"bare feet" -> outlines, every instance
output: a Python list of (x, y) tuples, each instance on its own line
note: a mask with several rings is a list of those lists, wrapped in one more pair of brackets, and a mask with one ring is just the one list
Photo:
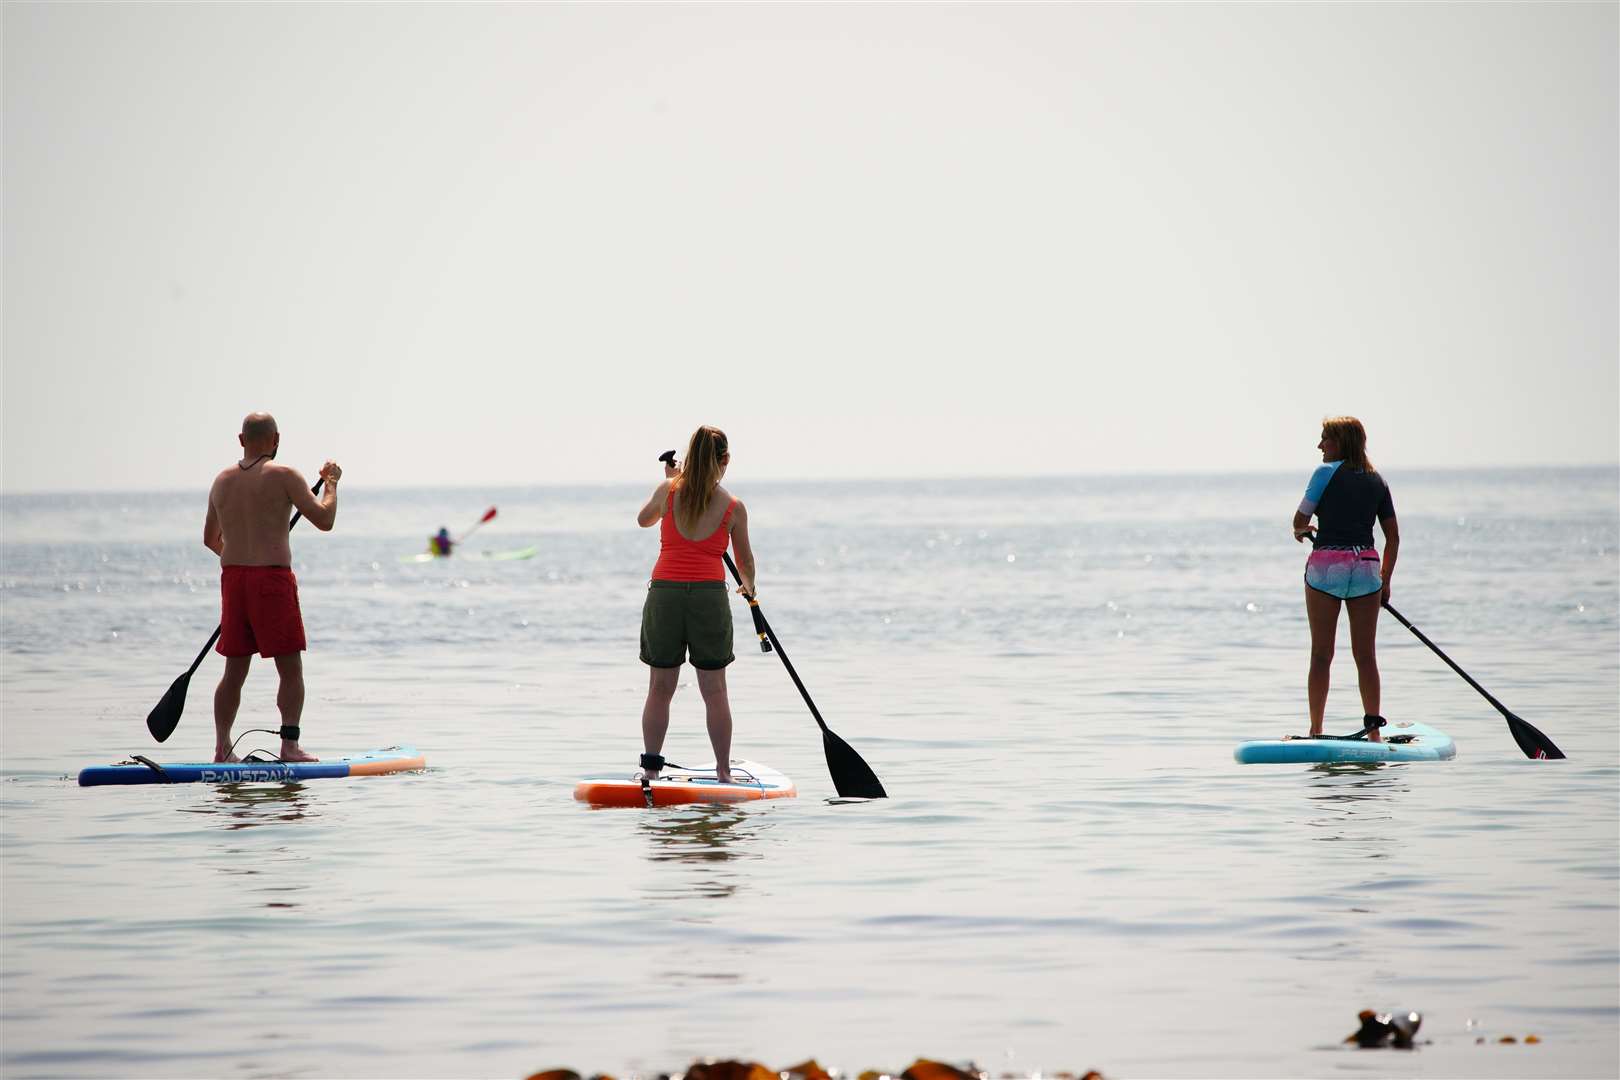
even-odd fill
[(287, 762), (309, 763), (318, 762), (318, 758), (304, 751), (296, 741), (282, 740), (279, 757), (282, 761)]
[(213, 759), (214, 763), (230, 763), (239, 762), (240, 758), (233, 752), (229, 746), (223, 747), (216, 746), (215, 755)]

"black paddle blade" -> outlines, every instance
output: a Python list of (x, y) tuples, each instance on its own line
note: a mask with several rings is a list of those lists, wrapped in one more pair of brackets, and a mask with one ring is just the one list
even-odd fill
[(148, 713), (147, 726), (154, 739), (160, 743), (166, 741), (176, 728), (183, 712), (192, 671), (188, 671), (177, 678), (155, 707)]
[(824, 748), (829, 771), (839, 797), (876, 799), (887, 797), (883, 786), (873, 771), (858, 753), (831, 730), (823, 728)]
[(1528, 758), (1535, 759), (1563, 759), (1567, 756), (1542, 732), (1513, 713), (1503, 710), (1503, 714), (1508, 723), (1512, 736)]

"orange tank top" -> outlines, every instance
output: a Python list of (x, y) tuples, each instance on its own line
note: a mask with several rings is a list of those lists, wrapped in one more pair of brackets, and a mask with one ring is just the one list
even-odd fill
[(729, 525), (737, 500), (731, 500), (719, 525), (713, 533), (701, 540), (690, 540), (681, 534), (674, 523), (673, 490), (669, 493), (661, 523), (661, 551), (652, 573), (653, 580), (678, 581), (682, 582), (724, 580), (725, 572), (722, 557), (729, 544)]

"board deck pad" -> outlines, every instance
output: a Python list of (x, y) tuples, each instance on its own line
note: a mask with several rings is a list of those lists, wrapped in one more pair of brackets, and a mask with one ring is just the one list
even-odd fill
[[(1389, 724), (1383, 730), (1384, 741), (1292, 738), (1243, 742), (1233, 750), (1235, 761), (1246, 764), (1410, 762), (1448, 760), (1455, 757), (1456, 749), (1451, 737), (1421, 722), (1407, 721)], [(1390, 742), (1392, 736), (1411, 736), (1410, 741)]]
[(731, 762), (733, 783), (721, 784), (716, 780), (713, 762), (694, 768), (665, 767), (658, 779), (644, 787), (634, 770), (618, 774), (589, 776), (578, 781), (574, 793), (575, 799), (598, 807), (647, 807), (650, 794), (652, 807), (710, 803), (731, 803), (797, 796), (792, 779), (769, 767), (746, 759)]
[(229, 763), (158, 763), (162, 772), (143, 763), (130, 761), (109, 765), (87, 767), (78, 774), (79, 786), (129, 785), (179, 783), (216, 783), (294, 782), (304, 780), (378, 775), (425, 769), (425, 759), (414, 746), (398, 745), (341, 758), (311, 763), (290, 763), (271, 761), (248, 761)]

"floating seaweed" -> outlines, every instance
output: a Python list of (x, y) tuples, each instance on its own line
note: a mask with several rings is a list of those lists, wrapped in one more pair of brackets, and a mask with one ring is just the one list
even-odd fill
[(1346, 1037), (1344, 1043), (1354, 1043), (1362, 1048), (1375, 1048), (1390, 1047), (1398, 1049), (1413, 1049), (1414, 1038), (1423, 1019), (1416, 1011), (1397, 1014), (1379, 1014), (1371, 1010), (1363, 1010), (1357, 1015), (1360, 1022), (1359, 1029)]
[[(683, 1071), (657, 1074), (655, 1080), (832, 1080), (841, 1075), (837, 1070), (830, 1071), (811, 1059), (779, 1070), (774, 1070), (758, 1063), (732, 1060), (694, 1062)], [(856, 1080), (990, 1080), (989, 1074), (970, 1064), (963, 1068), (930, 1059), (919, 1058), (906, 1069), (898, 1073), (869, 1069), (856, 1074)], [(570, 1069), (551, 1069), (532, 1074), (526, 1080), (587, 1080), (586, 1075)], [(1106, 1080), (1100, 1072), (1088, 1070), (1083, 1073), (1061, 1072), (1043, 1074), (1047, 1080)], [(608, 1074), (598, 1073), (589, 1075), (589, 1080), (616, 1080)], [(1001, 1080), (1020, 1080), (1008, 1074)]]

